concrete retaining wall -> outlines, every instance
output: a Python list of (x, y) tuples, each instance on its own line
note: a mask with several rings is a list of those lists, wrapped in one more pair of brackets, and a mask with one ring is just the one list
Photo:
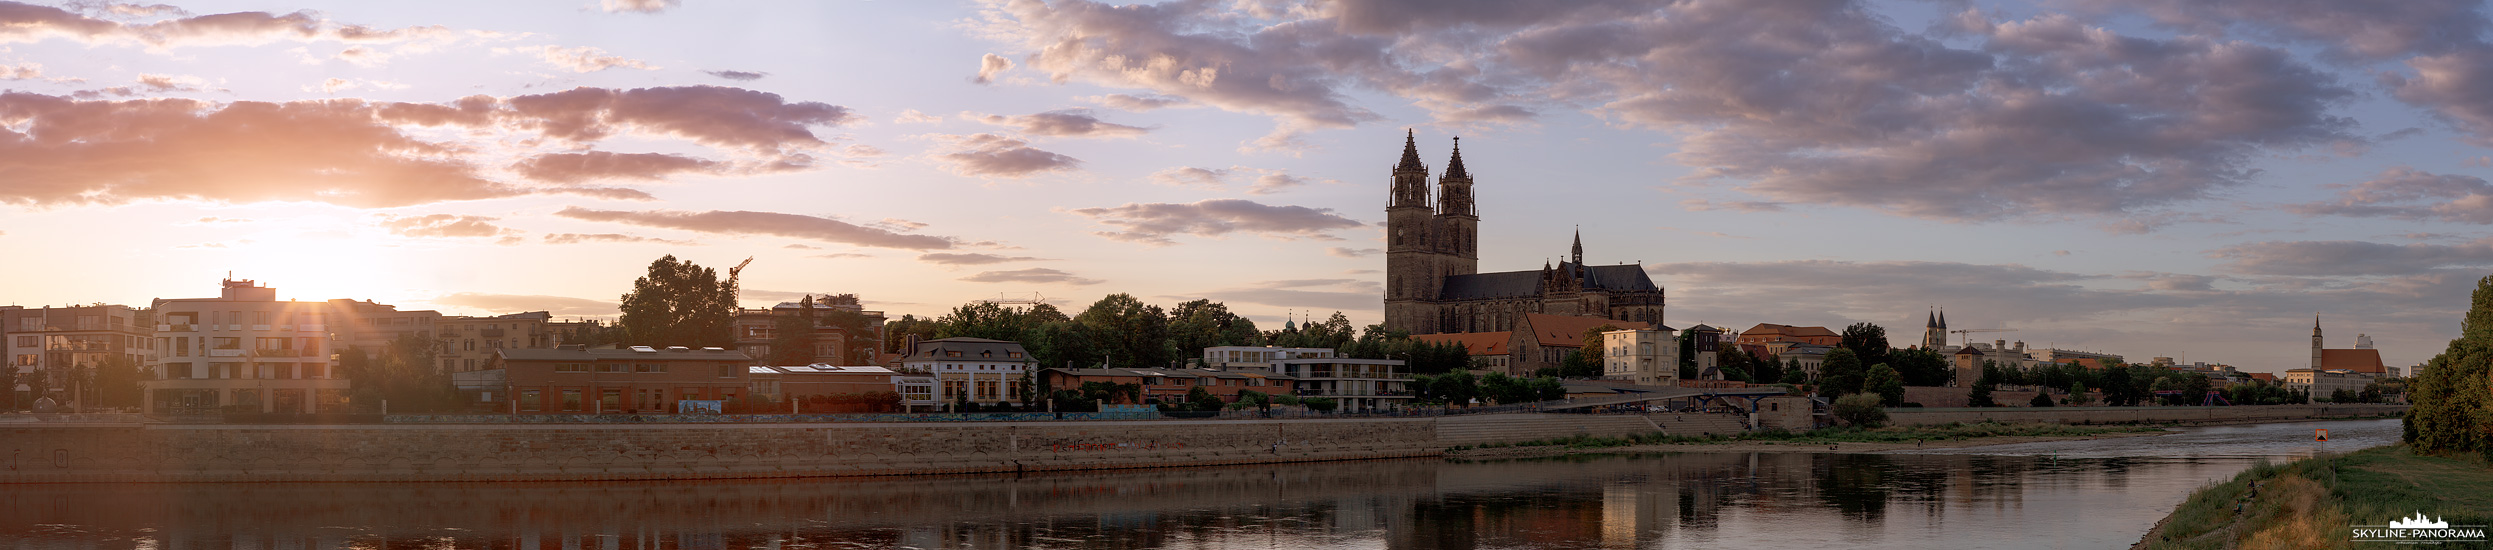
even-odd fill
[(1250, 422), (1036, 422), (917, 424), (242, 426), (194, 425), (0, 427), (0, 483), (57, 482), (510, 481), (745, 478), (967, 473), (1209, 465), (1430, 456), (1441, 455), (1433, 419), (1357, 419)]
[(1889, 409), (1890, 423), (1900, 425), (1928, 425), (1977, 422), (2095, 424), (2140, 423), (2230, 423), (2309, 420), (2327, 418), (2393, 416), (2407, 409), (2406, 405), (2354, 404), (2312, 404), (2221, 407), (2068, 407), (2024, 408), (1906, 409)]

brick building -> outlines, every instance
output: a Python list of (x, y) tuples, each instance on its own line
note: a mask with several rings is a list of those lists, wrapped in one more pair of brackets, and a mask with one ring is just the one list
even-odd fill
[(752, 359), (740, 352), (720, 348), (646, 347), (591, 349), (576, 345), (547, 349), (503, 349), (498, 351), (513, 408), (517, 414), (595, 414), (645, 412), (676, 413), (678, 400), (728, 400), (752, 394), (747, 368)]
[(1164, 369), (1127, 369), (1121, 368), (1089, 369), (1051, 368), (1040, 371), (1041, 383), (1044, 387), (1059, 390), (1077, 389), (1084, 383), (1134, 384), (1141, 387), (1145, 403), (1173, 403), (1184, 402), (1193, 389), (1199, 387), (1226, 402), (1236, 402), (1241, 391), (1254, 391), (1267, 394), (1293, 394), (1296, 379), (1290, 376), (1257, 370)]

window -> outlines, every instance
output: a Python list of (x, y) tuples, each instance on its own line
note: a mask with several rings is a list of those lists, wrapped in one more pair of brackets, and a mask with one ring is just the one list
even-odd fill
[(960, 398), (966, 394), (967, 390), (967, 385), (966, 381), (960, 380), (943, 380), (942, 385), (943, 391), (942, 396), (942, 400), (949, 402)]
[(540, 411), (542, 407), (541, 400), (541, 390), (529, 389), (520, 391), (519, 409), (526, 412), (535, 412)]
[(588, 364), (584, 363), (557, 363), (555, 366), (555, 372), (584, 373), (589, 371)]
[(1021, 352), (1016, 352), (1008, 351), (1007, 356), (1010, 358), (1021, 358), (1024, 354)]
[(40, 336), (26, 335), (17, 337), (17, 346), (22, 347), (38, 347), (42, 345)]
[(445, 358), (441, 368), (446, 371), (451, 371), (456, 370), (458, 361), (457, 359)]
[(163, 371), (164, 378), (171, 379), (188, 379), (192, 378), (191, 363), (165, 363), (163, 366)]
[(562, 411), (573, 412), (581, 411), (583, 406), (581, 390), (573, 389), (561, 390)]
[(737, 377), (738, 371), (742, 368), (733, 364), (726, 364), (717, 366), (717, 376), (721, 378), (732, 378)]
[(975, 399), (983, 401), (992, 400), (996, 400), (1000, 398), (999, 385), (998, 381), (992, 378), (983, 378), (976, 381), (976, 395)]
[(20, 318), (20, 331), (39, 332), (44, 330), (44, 319), (39, 316), (25, 316)]
[(302, 374), (304, 378), (313, 379), (327, 378), (326, 363), (302, 363)]
[(253, 311), (253, 324), (258, 325), (266, 325), (271, 324), (274, 312), (264, 311)]
[(617, 389), (606, 389), (601, 391), (600, 401), (601, 403), (600, 412), (612, 413), (617, 412), (622, 410), (621, 401), (621, 390)]
[(76, 318), (77, 330), (99, 330), (104, 328), (103, 317), (98, 315), (81, 315)]
[(916, 401), (923, 401), (932, 400), (932, 387), (928, 385), (918, 385), (912, 384), (903, 388), (906, 399)]
[(629, 372), (630, 364), (622, 363), (601, 363), (596, 365), (597, 372), (604, 373), (620, 373)]
[(958, 351), (946, 351), (946, 357), (961, 357), (962, 353)]
[(667, 365), (663, 363), (641, 363), (634, 365), (634, 371), (640, 373), (663, 373), (667, 372)]
[(211, 340), (213, 349), (224, 350), (237, 350), (241, 349), (241, 338), (237, 337), (213, 337)]

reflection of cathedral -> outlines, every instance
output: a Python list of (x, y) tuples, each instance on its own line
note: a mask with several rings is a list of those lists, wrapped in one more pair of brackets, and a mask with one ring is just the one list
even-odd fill
[(1384, 302), (1386, 328), (1416, 334), (1511, 331), (1526, 313), (1599, 317), (1659, 325), (1663, 322), (1664, 293), (1637, 264), (1585, 266), (1581, 236), (1577, 235), (1566, 261), (1537, 270), (1478, 273), (1477, 234), (1479, 219), (1471, 192), (1472, 179), (1465, 169), (1457, 146), (1445, 172), (1439, 179), (1434, 206), (1427, 185), (1428, 167), (1420, 161), (1413, 136), (1406, 136), (1406, 146), (1393, 172), (1388, 218), (1387, 283)]

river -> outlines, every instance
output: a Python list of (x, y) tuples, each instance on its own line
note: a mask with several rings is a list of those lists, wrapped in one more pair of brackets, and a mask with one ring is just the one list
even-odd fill
[[(2193, 490), (2264, 461), (2393, 444), (2401, 429), (2395, 419), (2186, 428), (2173, 435), (1866, 454), (1798, 453), (1667, 453), (1470, 462), (1426, 459), (1011, 475), (684, 482), (376, 484), (69, 484), (0, 486), (0, 550), (404, 550), (466, 548), (502, 550), (699, 550), (883, 548), (1387, 548), (1410, 549), (1813, 548), (2125, 548)], [(2330, 429), (2331, 442), (2312, 442), (2314, 428)]]

